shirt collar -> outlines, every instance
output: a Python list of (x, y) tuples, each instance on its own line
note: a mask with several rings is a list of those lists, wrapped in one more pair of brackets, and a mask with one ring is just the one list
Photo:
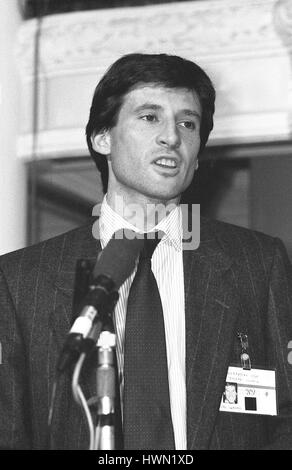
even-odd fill
[[(112, 237), (115, 232), (123, 228), (127, 228), (136, 232), (143, 233), (138, 228), (131, 224), (111, 208), (107, 202), (106, 194), (101, 205), (99, 224), (100, 228), (100, 239), (102, 248), (104, 248)], [(165, 234), (160, 243), (166, 243), (170, 244), (178, 251), (182, 251), (182, 215), (180, 206), (176, 206), (173, 210), (154, 227), (151, 231), (162, 230)]]

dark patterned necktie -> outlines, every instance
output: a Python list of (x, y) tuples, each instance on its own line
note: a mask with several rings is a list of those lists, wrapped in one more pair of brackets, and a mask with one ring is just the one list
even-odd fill
[(157, 284), (151, 268), (151, 260), (153, 252), (160, 240), (147, 238), (141, 253), (136, 274), (129, 293), (126, 320), (124, 357), (124, 413), (123, 424), (125, 449), (175, 449), (173, 428), (170, 407), (167, 358), (166, 353), (165, 333), (162, 306)]

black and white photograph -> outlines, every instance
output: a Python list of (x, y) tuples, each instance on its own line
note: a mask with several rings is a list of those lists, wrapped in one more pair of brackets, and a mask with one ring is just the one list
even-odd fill
[(95, 450), (94, 462), (103, 465), (196, 464), (200, 451), (245, 450), (292, 450), (292, 0), (0, 0), (0, 350), (0, 450)]

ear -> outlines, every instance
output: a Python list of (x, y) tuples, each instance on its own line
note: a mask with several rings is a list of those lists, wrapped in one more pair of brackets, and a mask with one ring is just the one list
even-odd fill
[(93, 149), (97, 152), (103, 155), (109, 155), (111, 152), (111, 142), (110, 135), (108, 130), (106, 130), (99, 133), (91, 136), (91, 141)]

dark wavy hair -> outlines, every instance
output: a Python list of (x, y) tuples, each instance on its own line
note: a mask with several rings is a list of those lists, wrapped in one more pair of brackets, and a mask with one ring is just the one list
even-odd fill
[(89, 119), (86, 128), (87, 144), (91, 155), (101, 175), (103, 190), (107, 192), (108, 176), (108, 166), (106, 157), (96, 152), (92, 146), (91, 137), (103, 131), (108, 130), (115, 126), (125, 95), (138, 86), (144, 84), (155, 84), (169, 88), (184, 88), (196, 92), (200, 101), (202, 112), (200, 131), (200, 137), (201, 141), (200, 152), (204, 149), (213, 126), (213, 116), (215, 108), (215, 89), (210, 79), (204, 70), (193, 62), (175, 55), (133, 53), (124, 56), (117, 60), (108, 70), (98, 84), (95, 90), (90, 111)]

